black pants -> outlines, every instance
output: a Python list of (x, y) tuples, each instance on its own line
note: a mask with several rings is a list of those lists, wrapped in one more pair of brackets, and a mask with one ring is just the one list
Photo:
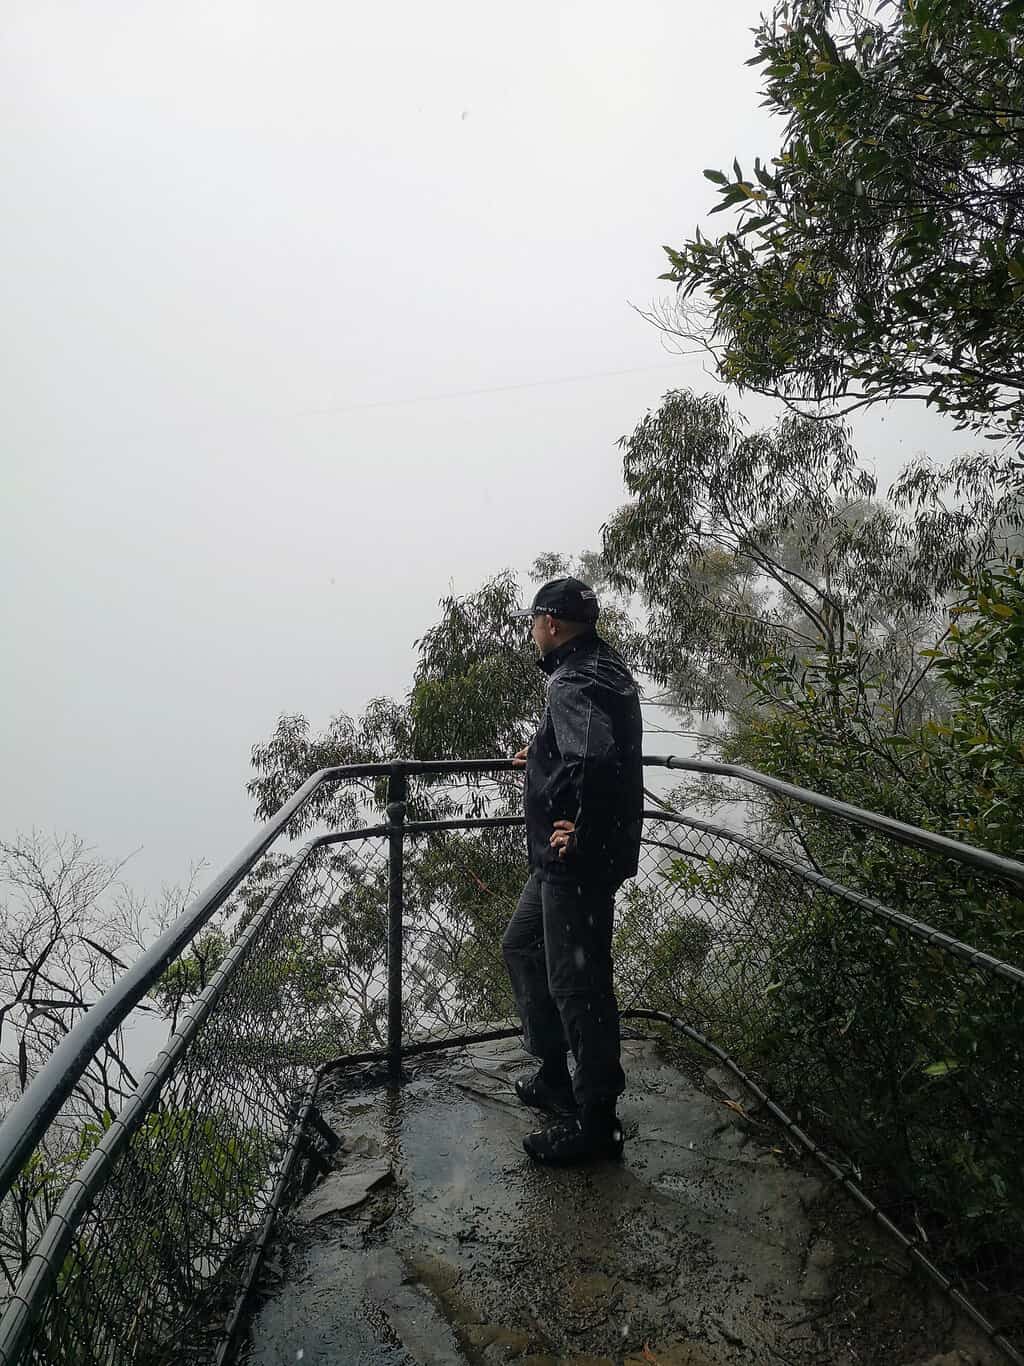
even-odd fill
[(611, 1105), (626, 1086), (620, 1060), (619, 1014), (612, 983), (611, 948), (615, 887), (542, 882), (532, 873), (525, 886), (501, 944), (522, 1024), (526, 1050), (540, 1059), (546, 1077), (555, 1083), (566, 1075), (566, 1050), (571, 1050), (576, 1063), (573, 1094), (580, 1107)]

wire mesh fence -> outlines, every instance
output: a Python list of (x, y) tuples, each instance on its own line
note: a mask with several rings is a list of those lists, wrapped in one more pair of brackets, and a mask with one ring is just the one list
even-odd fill
[[(75, 1131), (76, 1104), (67, 1105), (5, 1202), (5, 1220), (25, 1203), (25, 1182), (32, 1179), (46, 1197), (36, 1201), (36, 1221), (51, 1220), (10, 1269), (6, 1295), (17, 1310), (13, 1281), (21, 1272), (45, 1307), (19, 1352), (20, 1360), (89, 1366), (93, 1363), (209, 1360), (210, 1344), (223, 1329), (224, 1308), (250, 1239), (264, 1217), (296, 1094), (305, 1080), (317, 1040), (318, 965), (309, 965), (301, 881), (286, 884), (274, 866), (260, 868), (219, 925), (205, 928), (159, 981), (151, 996), (173, 1032), (119, 1117), (109, 1107), (91, 1124)], [(71, 1128), (78, 1146), (60, 1151), (53, 1144)], [(83, 1185), (96, 1179), (96, 1194), (83, 1201)]]
[[(215, 1360), (296, 1140), (295, 1111), (317, 1070), (344, 1055), (388, 1048), (390, 1024), (389, 908), (395, 913), (395, 847), (402, 853), (401, 1028), (404, 1042), (460, 1036), (475, 1022), (510, 1018), (514, 1008), (499, 945), (528, 871), (514, 776), (413, 778), (394, 822), (322, 837), (293, 859), (268, 857), (244, 884), (225, 914), (171, 964), (150, 997), (175, 1033), (118, 1120), (104, 1110), (93, 1130), (55, 1129), (66, 1149), (39, 1148), (0, 1210), (26, 1228), (5, 1274), (27, 1305), (18, 1354), (0, 1361), (94, 1365)], [(1019, 1123), (1024, 1047), (1021, 977), (950, 947), (940, 936), (912, 927), (928, 908), (947, 935), (971, 926), (991, 952), (1011, 947), (1017, 893), (971, 869), (857, 830), (836, 815), (780, 810), (752, 836), (692, 817), (648, 816), (638, 875), (618, 892), (614, 953), (620, 1007), (666, 1011), (721, 1046), (860, 1180), (900, 1226), (970, 1290), (1011, 1334), (1021, 1330), (1022, 1143)]]
[(302, 922), (297, 951), (302, 963), (296, 963), (302, 1003), (291, 1015), (291, 1045), (310, 1068), (343, 1054), (386, 1046), (387, 999), (388, 845), (382, 834), (336, 840), (316, 847), (302, 867), (297, 895), (302, 904)]
[[(167, 1036), (167, 1022), (154, 1003), (147, 1001), (138, 1007), (90, 1059), (81, 1078), (53, 1118), (41, 1143), (17, 1174), (11, 1188), (0, 1201), (0, 1309), (9, 1295), (78, 1167), (86, 1160), (107, 1126), (138, 1084), (141, 1060)], [(29, 1074), (27, 1067), (22, 1076), (13, 1068), (0, 1078), (0, 1109), (5, 1110), (17, 1097)], [(55, 1005), (48, 1008), (58, 1038), (71, 1026), (70, 1012)], [(6, 1021), (11, 1033), (23, 1035), (30, 1030), (12, 1010)]]
[[(291, 1022), (304, 986), (289, 968), (301, 939), (301, 906), (295, 888), (280, 881), (268, 885), (262, 872), (234, 912), (235, 931), (207, 930), (170, 969), (155, 992), (176, 1029), (118, 1118), (109, 1113), (83, 1144), (72, 1170), (58, 1172), (53, 1181), (62, 1188), (56, 1213), (26, 1267), (30, 1287), (48, 1286), (43, 1308), (21, 1350), (21, 1360), (87, 1366), (120, 1362), (208, 1361), (210, 1344), (223, 1327), (223, 1303), (230, 1294), (231, 1273), (265, 1212), (273, 1168), (289, 1126), (289, 1107), (306, 1063), (296, 1054)], [(96, 1193), (83, 1200), (84, 1186), (102, 1172)]]
[[(788, 800), (777, 804), (779, 826), (816, 871), (891, 909), (899, 921), (868, 913), (850, 916), (841, 902), (816, 897), (812, 914), (779, 945), (777, 1011), (785, 1022), (766, 1043), (767, 1061), (780, 1073), (779, 1053), (805, 1052), (805, 1067), (790, 1083), (799, 1104), (829, 1136), (834, 1133), (901, 1225), (957, 1273), (1010, 1337), (1024, 1337), (1024, 1182), (1024, 1128), (1020, 1122), (1024, 1082), (1024, 893), (1020, 887), (950, 858), (858, 828), (828, 812), (807, 810)], [(826, 992), (799, 985), (810, 974), (829, 985)], [(985, 963), (989, 954), (1007, 967)]]
[[(1024, 1131), (1019, 1120), (1024, 1093), (1024, 974), (955, 939), (967, 928), (991, 951), (1016, 943), (1024, 903), (1012, 887), (964, 865), (854, 828), (832, 815), (800, 811), (798, 832), (791, 812), (783, 812), (770, 847), (734, 832), (714, 832), (699, 820), (649, 822), (640, 877), (622, 893), (617, 935), (621, 1003), (653, 1006), (680, 1017), (729, 1052), (817, 1142), (831, 1152), (916, 1244), (974, 1297), (1009, 1337), (1024, 1331), (1024, 1185)], [(917, 919), (930, 910), (931, 925)]]
[[(388, 835), (379, 826), (318, 839), (295, 859), (268, 857), (247, 880), (219, 920), (204, 929), (162, 976), (148, 1003), (160, 1011), (171, 1037), (133, 1099), (123, 1090), (84, 1132), (76, 1123), (78, 1094), (26, 1167), (2, 1206), (5, 1224), (23, 1226), (6, 1271), (0, 1310), (22, 1297), (33, 1302), (32, 1324), (11, 1358), (0, 1345), (0, 1360), (69, 1366), (214, 1361), (225, 1340), (225, 1330), (281, 1173), (298, 1104), (316, 1068), (333, 1058), (387, 1045), (389, 876)], [(477, 905), (484, 879), (508, 882), (507, 864), (525, 867), (521, 831), (504, 827), (407, 835), (404, 980), (407, 1038), (448, 1030), (497, 1006), (507, 1015), (511, 1000), (498, 986), (500, 929), (490, 942), (494, 908)], [(476, 781), (458, 793), (476, 811), (496, 809), (495, 793)], [(457, 808), (450, 794), (429, 793), (416, 813), (448, 815)], [(83, 1199), (81, 1181), (96, 1189)]]
[(411, 834), (406, 847), (407, 886), (415, 890), (407, 904), (404, 987), (405, 1028), (410, 1037), (430, 1035), (436, 1037), (464, 1032), (468, 1022), (504, 1019), (515, 1013), (501, 946), (502, 934), (514, 910), (527, 873), (524, 833), (519, 825)]

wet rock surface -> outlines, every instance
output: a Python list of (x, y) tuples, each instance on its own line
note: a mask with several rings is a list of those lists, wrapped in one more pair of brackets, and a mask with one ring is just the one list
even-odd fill
[(343, 1140), (334, 1171), (280, 1221), (275, 1254), (283, 1270), (253, 1321), (249, 1359), (253, 1366), (327, 1366), (336, 1363), (500, 1363), (635, 1366), (859, 1366), (907, 1366), (933, 1358), (989, 1366), (999, 1358), (904, 1270), (891, 1243), (876, 1234), (813, 1168), (796, 1161), (777, 1130), (753, 1112), (729, 1077), (712, 1073), (700, 1089), (648, 1039), (623, 1043), (629, 1088), (619, 1107), (626, 1137), (625, 1160), (563, 1170), (538, 1168), (522, 1152), (522, 1136), (544, 1121), (517, 1101), (512, 1080), (533, 1065), (516, 1039), (433, 1057), (399, 1089), (338, 1079), (321, 1093), (322, 1113)]
[(344, 1171), (329, 1176), (318, 1189), (312, 1192), (294, 1211), (294, 1217), (302, 1223), (311, 1223), (322, 1217), (352, 1209), (363, 1203), (374, 1188), (392, 1179), (393, 1175), (391, 1163), (378, 1161), (362, 1163), (357, 1161), (348, 1163)]

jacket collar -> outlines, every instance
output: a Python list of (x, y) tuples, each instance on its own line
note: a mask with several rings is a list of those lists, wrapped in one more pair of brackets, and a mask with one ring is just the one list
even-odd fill
[(586, 633), (577, 636), (537, 659), (536, 664), (544, 673), (551, 675), (565, 661), (580, 650), (594, 645), (598, 639), (596, 631), (591, 630)]

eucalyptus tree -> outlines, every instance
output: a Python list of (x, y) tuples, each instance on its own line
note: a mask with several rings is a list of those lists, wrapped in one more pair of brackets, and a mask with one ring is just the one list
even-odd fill
[(604, 553), (614, 580), (622, 589), (640, 592), (649, 612), (642, 652), (644, 667), (672, 687), (677, 702), (705, 713), (729, 711), (737, 680), (748, 682), (768, 657), (813, 659), (827, 671), (854, 655), (868, 663), (892, 659), (892, 697), (909, 696), (918, 671), (912, 646), (935, 629), (945, 600), (964, 568), (991, 546), (991, 529), (972, 519), (959, 522), (934, 506), (907, 515), (878, 495), (875, 477), (860, 464), (845, 427), (786, 416), (769, 429), (751, 430), (722, 397), (675, 390), (623, 440), (625, 484), (632, 498), (604, 527)]
[(750, 429), (722, 397), (674, 391), (624, 439), (624, 477), (631, 500), (605, 525), (603, 551), (612, 579), (622, 591), (639, 593), (646, 607), (646, 628), (639, 642), (641, 663), (678, 707), (725, 717), (724, 751), (781, 774), (801, 756), (799, 779), (868, 805), (894, 801), (895, 793), (856, 787), (864, 766), (838, 762), (852, 743), (882, 773), (898, 776), (888, 739), (946, 714), (949, 687), (924, 649), (941, 643), (949, 629), (949, 610), (966, 576), (1009, 550), (1020, 530), (988, 460), (970, 456), (943, 472), (921, 462), (909, 469), (886, 498), (859, 460), (843, 425), (787, 416), (768, 429)]
[(1018, 0), (780, 0), (756, 28), (753, 65), (763, 73), (763, 104), (784, 125), (779, 151), (746, 174), (737, 160), (729, 171), (705, 170), (720, 195), (713, 213), (735, 210), (736, 226), (714, 238), (699, 232), (679, 247), (667, 247), (668, 279), (678, 286), (680, 307), (660, 316), (660, 323), (707, 348), (723, 382), (781, 398), (797, 410), (841, 412), (883, 400), (917, 398), (992, 436), (1024, 437), (1024, 7)]

